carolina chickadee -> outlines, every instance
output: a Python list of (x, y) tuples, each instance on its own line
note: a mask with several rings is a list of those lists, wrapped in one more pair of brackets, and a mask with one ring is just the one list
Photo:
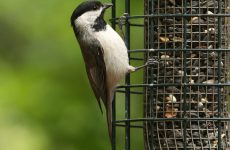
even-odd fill
[(125, 44), (121, 37), (105, 22), (104, 18), (104, 13), (106, 9), (112, 6), (112, 4), (103, 4), (98, 1), (87, 1), (80, 4), (73, 12), (71, 18), (71, 24), (73, 28), (76, 37), (79, 43), (81, 49), (85, 64), (86, 70), (90, 83), (99, 105), (102, 111), (101, 107), (100, 98), (102, 101), (106, 109), (108, 127), (109, 131), (110, 138), (111, 140), (112, 128), (112, 101), (114, 93), (115, 88), (118, 84), (121, 79), (129, 72), (135, 71), (137, 69), (134, 67), (129, 65), (127, 49)]

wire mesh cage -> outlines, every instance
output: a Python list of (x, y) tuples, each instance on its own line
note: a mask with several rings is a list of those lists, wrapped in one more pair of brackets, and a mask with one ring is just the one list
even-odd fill
[[(142, 129), (144, 133), (144, 141), (145, 149), (152, 150), (180, 150), (184, 149), (193, 150), (230, 150), (228, 129), (229, 123), (228, 112), (229, 78), (228, 74), (229, 70), (229, 51), (229, 7), (230, 1), (224, 0), (143, 0), (144, 15), (130, 16), (130, 0), (125, 0), (125, 24), (125, 39), (128, 49), (130, 49), (130, 29), (134, 26), (143, 27), (145, 46), (143, 49), (135, 49), (129, 50), (129, 53), (141, 53), (143, 63), (147, 63), (153, 60), (157, 60), (157, 64), (147, 66), (144, 71), (144, 81), (138, 84), (130, 82), (130, 75), (127, 75), (125, 85), (118, 88), (124, 88), (125, 104), (125, 114), (123, 120), (117, 120), (115, 104), (113, 104), (113, 139), (112, 146), (114, 150), (116, 149), (116, 127), (125, 127), (125, 150), (131, 150), (130, 143), (131, 139), (130, 130), (134, 128)], [(130, 109), (131, 95), (142, 94), (144, 98), (143, 102), (144, 108), (144, 114), (143, 118), (133, 118), (130, 114)], [(116, 19), (116, 7), (114, 7), (112, 13), (112, 21), (114, 29), (119, 23), (119, 18)], [(143, 25), (132, 24), (132, 20), (140, 18), (144, 19)], [(137, 88), (143, 88), (143, 92), (138, 92), (132, 89)], [(116, 0), (112, 0), (112, 2), (116, 5)], [(114, 103), (117, 103), (115, 98)]]
[(146, 89), (146, 113), (145, 111), (146, 118), (159, 118), (159, 120), (148, 122), (145, 125), (146, 136), (145, 134), (147, 149), (214, 149), (226, 149), (229, 147), (228, 138), (228, 122), (225, 120), (228, 116), (227, 87), (226, 83), (228, 78), (227, 73), (229, 68), (228, 59), (227, 20), (225, 14), (227, 14), (228, 2), (223, 0), (218, 1), (214, 0), (204, 0), (178, 1), (163, 0), (159, 1), (150, 1), (146, 2), (146, 14), (155, 14), (155, 17), (146, 20), (146, 48), (152, 48), (159, 49), (158, 51), (146, 54), (146, 59), (153, 57), (159, 58), (159, 68), (148, 68), (146, 72), (146, 83), (157, 85)]

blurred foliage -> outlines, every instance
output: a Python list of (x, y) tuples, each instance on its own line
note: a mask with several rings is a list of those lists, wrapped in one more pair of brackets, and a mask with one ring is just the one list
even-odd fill
[[(78, 44), (76, 42), (70, 23), (70, 16), (77, 5), (84, 0), (72, 0), (68, 1), (54, 0), (37, 0), (33, 1), (25, 0), (1, 0), (0, 11), (0, 111), (0, 150), (102, 150), (106, 150), (110, 149), (110, 142), (108, 136), (105, 115), (100, 113), (98, 106), (88, 82), (84, 67), (83, 61)], [(143, 48), (143, 29), (135, 29), (132, 31), (132, 48)], [(133, 132), (134, 141), (133, 145), (138, 149), (143, 149), (142, 131)], [(143, 1), (135, 1), (132, 5), (132, 14), (143, 14)], [(134, 116), (141, 116), (142, 108), (142, 96), (135, 98), (140, 100), (134, 104)], [(118, 7), (117, 16), (121, 16), (124, 11), (124, 0), (117, 0)], [(124, 117), (124, 103), (121, 103), (119, 111), (120, 117)], [(142, 80), (137, 73), (135, 81), (137, 82)], [(124, 138), (121, 138), (117, 141), (124, 145)], [(107, 21), (110, 17), (110, 10), (106, 15)], [(121, 129), (121, 135), (125, 130)], [(118, 95), (121, 99), (124, 97)], [(120, 149), (125, 148), (122, 145)]]

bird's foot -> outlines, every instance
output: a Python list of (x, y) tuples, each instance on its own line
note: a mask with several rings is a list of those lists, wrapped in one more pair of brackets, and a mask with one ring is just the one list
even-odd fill
[(155, 59), (150, 58), (144, 65), (137, 67), (129, 66), (128, 71), (129, 73), (137, 71), (143, 68), (148, 66), (157, 65), (159, 62)]

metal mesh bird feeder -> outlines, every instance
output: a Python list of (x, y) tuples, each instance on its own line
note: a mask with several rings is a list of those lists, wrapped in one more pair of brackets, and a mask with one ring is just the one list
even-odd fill
[[(228, 124), (229, 120), (228, 113), (229, 78), (228, 74), (229, 70), (229, 54), (230, 50), (229, 45), (229, 7), (230, 2), (227, 0), (143, 0), (145, 14), (133, 16), (130, 13), (130, 0), (125, 0), (125, 14), (123, 17), (123, 23), (125, 27), (125, 39), (132, 61), (142, 61), (146, 63), (156, 60), (158, 63), (147, 66), (143, 71), (144, 75), (143, 83), (134, 83), (130, 82), (130, 75), (127, 75), (125, 84), (120, 86), (117, 91), (124, 94), (125, 100), (125, 110), (124, 119), (118, 120), (116, 116), (116, 102), (119, 99), (114, 99), (113, 110), (113, 140), (112, 144), (113, 150), (116, 150), (116, 131), (118, 127), (125, 127), (125, 150), (135, 149), (135, 147), (130, 147), (132, 136), (129, 131), (132, 129), (141, 129), (144, 134), (144, 145), (143, 149), (151, 150), (230, 150), (228, 130)], [(142, 49), (130, 49), (130, 30), (133, 26), (143, 28), (145, 45)], [(130, 103), (133, 103), (131, 95), (143, 95), (144, 114), (142, 118), (135, 118), (130, 115), (131, 110)], [(116, 0), (111, 0), (115, 5), (112, 12), (112, 22), (114, 29), (121, 19), (116, 17)], [(143, 19), (143, 24), (136, 24), (131, 22), (136, 19)], [(133, 58), (131, 53), (136, 53), (140, 54), (141, 58)], [(142, 91), (136, 90), (141, 87)]]

